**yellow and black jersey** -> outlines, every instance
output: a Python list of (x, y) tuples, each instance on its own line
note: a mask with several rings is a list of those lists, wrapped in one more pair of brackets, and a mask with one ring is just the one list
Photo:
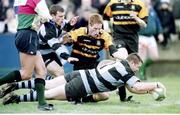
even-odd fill
[(111, 0), (107, 5), (104, 11), (103, 18), (106, 20), (110, 20), (110, 18), (113, 18), (113, 28), (114, 32), (119, 33), (137, 33), (137, 30), (138, 32), (140, 28), (136, 21), (130, 16), (130, 13), (132, 12), (136, 14), (137, 14), (138, 17), (142, 19), (146, 22), (147, 22), (148, 13), (148, 9), (146, 8), (144, 3), (140, 0), (131, 0), (133, 1), (126, 4), (120, 0)]
[(73, 44), (71, 56), (78, 58), (81, 62), (94, 61), (99, 58), (99, 57), (98, 53), (103, 49), (108, 50), (110, 45), (112, 45), (112, 39), (111, 35), (106, 32), (103, 30), (101, 30), (101, 33), (99, 37), (95, 38), (87, 34), (87, 29), (86, 27), (82, 27), (80, 28), (75, 30), (68, 33), (70, 35), (74, 42)]

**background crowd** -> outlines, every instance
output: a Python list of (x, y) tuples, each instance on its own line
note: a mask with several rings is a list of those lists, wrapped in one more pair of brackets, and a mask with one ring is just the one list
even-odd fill
[[(87, 21), (89, 14), (94, 13), (98, 13), (102, 15), (105, 7), (109, 1), (110, 0), (46, 0), (46, 1), (48, 5), (49, 6), (53, 4), (57, 4), (61, 5), (65, 10), (66, 8), (66, 19), (69, 19), (74, 16), (80, 16), (79, 21), (76, 25), (76, 29), (77, 28), (88, 25), (87, 24)], [(163, 28), (164, 36), (165, 39), (164, 40), (162, 44), (165, 48), (169, 47), (168, 41), (170, 40), (170, 34), (175, 34), (175, 33), (179, 34), (180, 28), (179, 19), (180, 21), (180, 15), (179, 13), (180, 9), (178, 6), (180, 5), (180, 1), (178, 0), (153, 0), (152, 3), (152, 4), (160, 19), (161, 24)], [(13, 10), (13, 0), (0, 0), (0, 34), (9, 33), (15, 33), (16, 31), (17, 22), (16, 22), (15, 18), (15, 14)], [(109, 23), (106, 23), (106, 21), (103, 22), (105, 23), (104, 28), (109, 32), (111, 31), (109, 27)], [(175, 20), (175, 26), (173, 23)], [(162, 18), (165, 17), (167, 18)]]

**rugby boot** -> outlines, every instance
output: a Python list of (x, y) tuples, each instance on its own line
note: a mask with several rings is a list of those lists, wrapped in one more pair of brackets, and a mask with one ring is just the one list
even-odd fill
[(43, 105), (38, 105), (38, 109), (44, 111), (49, 111), (54, 110), (54, 108), (53, 104), (47, 104), (47, 103)]
[(13, 93), (10, 93), (7, 97), (3, 99), (3, 105), (5, 105), (15, 103), (19, 103), (19, 96)]
[(16, 83), (15, 82), (13, 83), (9, 83), (2, 87), (2, 89), (0, 91), (0, 98), (2, 98), (8, 94), (9, 93), (15, 90), (16, 88)]

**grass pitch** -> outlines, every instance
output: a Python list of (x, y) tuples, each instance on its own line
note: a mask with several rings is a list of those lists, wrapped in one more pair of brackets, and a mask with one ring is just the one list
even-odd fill
[[(178, 114), (180, 113), (180, 76), (164, 76), (160, 77), (148, 78), (147, 82), (148, 81), (159, 81), (163, 83), (166, 86), (167, 90), (167, 97), (164, 101), (160, 102), (154, 101), (151, 95), (148, 94), (144, 95), (140, 95), (132, 94), (128, 92), (128, 95), (133, 95), (133, 99), (140, 102), (140, 104), (132, 103), (124, 103), (120, 102), (118, 97), (115, 92), (111, 92), (109, 100), (103, 102), (93, 103), (88, 103), (80, 105), (75, 105), (66, 101), (59, 101), (51, 100), (53, 101), (48, 101), (49, 103), (53, 103), (55, 107), (55, 110), (49, 112), (39, 111), (37, 108), (37, 102), (32, 102), (16, 104), (5, 105), (7, 106), (2, 105), (2, 100), (0, 100), (0, 113), (6, 113), (4, 114), (11, 113), (32, 113), (55, 114), (53, 113), (76, 114), (80, 113), (83, 114), (119, 114), (124, 113), (122, 114), (131, 113), (136, 114), (145, 113), (156, 114), (154, 113), (173, 114), (175, 113)], [(20, 92), (16, 92), (14, 93), (18, 93)]]

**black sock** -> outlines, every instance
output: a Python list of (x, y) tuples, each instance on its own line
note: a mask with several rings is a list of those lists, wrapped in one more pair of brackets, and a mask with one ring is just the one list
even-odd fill
[(22, 80), (21, 75), (19, 71), (20, 70), (16, 70), (14, 71), (13, 71), (6, 75), (2, 77), (0, 77), (0, 86), (6, 83), (16, 82), (15, 81), (17, 82)]
[(126, 97), (126, 91), (125, 86), (122, 86), (118, 88), (118, 93), (121, 101), (125, 101)]
[(38, 101), (39, 105), (43, 105), (47, 103), (46, 102), (44, 95), (45, 85), (45, 80), (40, 78), (36, 78), (35, 81), (35, 88), (37, 92)]
[(82, 98), (82, 102), (98, 102), (93, 99), (93, 95), (89, 95), (91, 96), (87, 96)]

